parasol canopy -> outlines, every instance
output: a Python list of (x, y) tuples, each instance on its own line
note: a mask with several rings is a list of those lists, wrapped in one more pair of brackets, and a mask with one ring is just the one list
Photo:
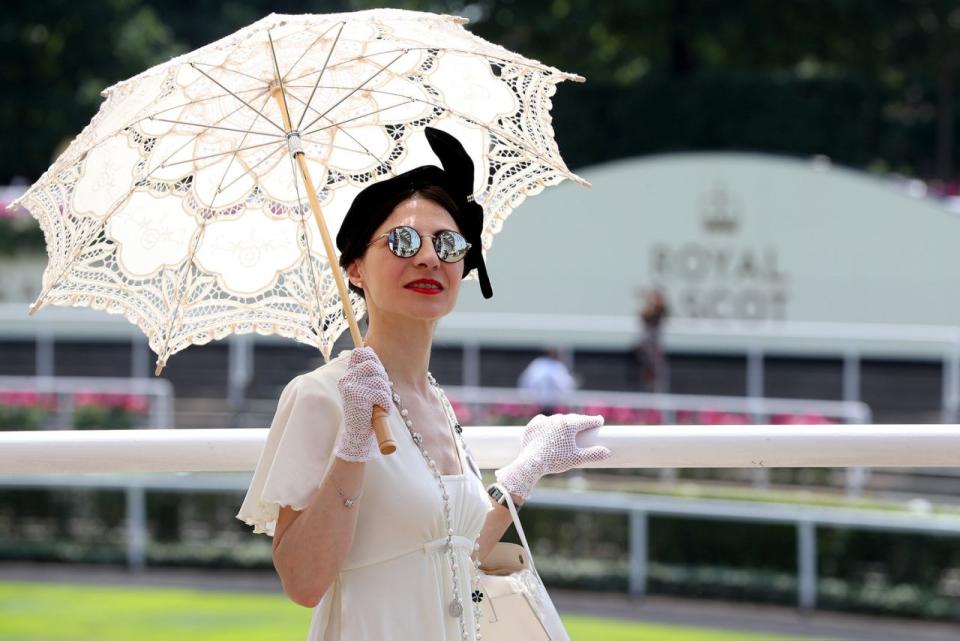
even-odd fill
[(462, 18), (399, 10), (374, 10), (330, 15), (271, 15), (216, 42), (147, 70), (102, 92), (106, 99), (98, 113), (41, 178), (17, 202), (38, 220), (47, 240), (48, 263), (32, 314), (44, 305), (87, 306), (123, 315), (142, 329), (157, 356), (158, 374), (172, 353), (235, 333), (279, 334), (316, 347), (329, 359), (334, 341), (365, 308), (361, 298), (337, 286), (335, 250), (324, 251), (324, 223), (334, 235), (354, 196), (367, 185), (425, 164), (438, 164), (421, 130), (428, 125), (455, 135), (475, 161), (474, 199), (484, 206), (483, 248), (487, 249), (509, 215), (525, 198), (567, 178), (587, 184), (566, 168), (554, 140), (550, 116), (551, 98), (559, 81), (583, 79), (528, 59), (468, 33)]

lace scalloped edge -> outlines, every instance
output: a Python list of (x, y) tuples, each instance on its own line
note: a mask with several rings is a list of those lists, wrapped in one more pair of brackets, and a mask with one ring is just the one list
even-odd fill
[[(318, 345), (309, 331), (291, 329), (289, 325), (273, 323), (253, 322), (232, 323), (210, 331), (205, 337), (194, 334), (179, 340), (169, 348), (165, 355), (160, 355), (152, 335), (155, 330), (151, 328), (149, 322), (135, 307), (125, 300), (100, 293), (94, 294), (79, 293), (75, 294), (53, 292), (48, 295), (44, 305), (84, 307), (122, 316), (141, 330), (148, 339), (151, 348), (158, 356), (159, 361), (165, 365), (169, 358), (192, 345), (204, 345), (214, 340), (222, 340), (232, 334), (240, 335), (254, 333), (261, 335), (277, 335), (292, 339), (316, 347), (328, 361), (331, 354)], [(333, 340), (329, 346), (332, 351)], [(238, 329), (238, 325), (246, 326)], [(103, 299), (103, 303), (96, 300)]]
[[(277, 502), (266, 502), (258, 500), (257, 505), (252, 514), (246, 513), (242, 510), (235, 515), (235, 518), (254, 528), (253, 534), (265, 534), (269, 536), (274, 536), (276, 523), (279, 516), (280, 507), (288, 507), (296, 511), (301, 512), (307, 508), (308, 504), (300, 506), (291, 503)], [(273, 523), (273, 527), (269, 527), (270, 523)], [(272, 514), (275, 508), (276, 514)]]

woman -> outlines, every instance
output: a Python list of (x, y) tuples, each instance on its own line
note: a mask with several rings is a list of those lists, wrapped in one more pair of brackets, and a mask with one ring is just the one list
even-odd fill
[[(435, 323), (454, 308), (463, 276), (476, 268), (484, 297), (492, 295), (481, 251), (482, 208), (472, 201), (473, 165), (462, 146), (451, 135), (427, 127), (428, 141), (444, 167), (423, 166), (366, 188), (354, 199), (336, 239), (351, 287), (365, 298), (369, 323), (363, 348), (346, 351), (320, 368), (293, 379), (283, 391), (269, 435), (238, 518), (273, 537), (273, 561), (288, 596), (297, 603), (314, 609), (309, 640), (447, 641), (479, 639), (478, 607), (471, 600), (475, 569), (512, 522), (503, 497), (485, 492), (476, 463), (465, 447), (451, 407), (427, 371)], [(522, 450), (515, 461), (496, 471), (497, 478), (520, 506), (541, 476), (610, 456), (604, 447), (578, 449), (574, 434), (602, 424), (602, 416), (537, 416), (524, 430)], [(398, 450), (388, 457), (379, 454), (370, 424), (373, 405), (386, 408)]]

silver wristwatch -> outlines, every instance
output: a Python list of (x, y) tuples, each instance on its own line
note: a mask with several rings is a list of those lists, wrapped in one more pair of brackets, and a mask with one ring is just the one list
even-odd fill
[[(487, 493), (493, 498), (495, 502), (504, 507), (509, 509), (506, 498), (503, 493), (494, 483), (487, 487)], [(514, 501), (514, 505), (518, 513), (522, 508), (522, 504), (518, 505)]]

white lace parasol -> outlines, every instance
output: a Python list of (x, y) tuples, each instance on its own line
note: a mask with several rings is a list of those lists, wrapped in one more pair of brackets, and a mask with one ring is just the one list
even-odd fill
[[(46, 238), (49, 260), (32, 314), (44, 304), (87, 306), (124, 315), (144, 331), (158, 357), (158, 372), (174, 352), (234, 333), (280, 334), (317, 347), (328, 359), (333, 343), (348, 324), (307, 194), (313, 191), (333, 236), (354, 196), (366, 185), (424, 164), (439, 164), (421, 133), (425, 125), (440, 128), (459, 138), (475, 161), (475, 199), (485, 207), (483, 245), (486, 250), (510, 213), (524, 198), (566, 178), (584, 182), (566, 168), (554, 141), (549, 111), (557, 82), (582, 79), (520, 56), (468, 33), (461, 18), (397, 10), (380, 10), (330, 15), (271, 15), (214, 43), (157, 66), (104, 91), (105, 101), (92, 121), (18, 203), (38, 219)], [(302, 149), (308, 172), (297, 172), (294, 154)], [(364, 302), (351, 293), (352, 310), (360, 317)]]

